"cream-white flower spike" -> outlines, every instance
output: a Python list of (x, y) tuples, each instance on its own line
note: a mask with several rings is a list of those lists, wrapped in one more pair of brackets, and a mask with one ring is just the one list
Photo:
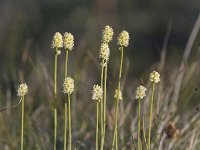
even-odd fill
[(63, 38), (63, 44), (65, 49), (72, 50), (74, 46), (74, 37), (71, 33), (65, 32)]
[(114, 98), (116, 99), (119, 98), (117, 99), (122, 100), (122, 94), (121, 89), (119, 92), (118, 89), (116, 89), (115, 92)]
[(119, 34), (118, 39), (118, 45), (122, 47), (128, 47), (129, 43), (129, 38), (130, 40), (129, 33), (126, 31), (124, 30)]
[(98, 102), (103, 98), (103, 91), (101, 87), (102, 86), (96, 85), (93, 86), (92, 95), (92, 100), (94, 100)]
[(158, 72), (154, 71), (151, 73), (150, 74), (149, 80), (155, 83), (158, 83), (160, 80), (160, 74)]
[(26, 83), (22, 83), (22, 84), (18, 86), (17, 95), (23, 97), (21, 96), (25, 96), (28, 92), (28, 87)]
[(102, 43), (110, 43), (108, 42), (112, 41), (114, 33), (112, 27), (111, 28), (108, 24), (107, 27), (106, 25), (102, 32)]
[(71, 77), (67, 77), (64, 81), (63, 86), (63, 92), (66, 94), (71, 94), (74, 90), (74, 81)]
[(53, 37), (52, 42), (52, 48), (62, 48), (63, 46), (63, 40), (62, 35), (58, 32), (56, 32)]
[(109, 60), (110, 52), (110, 51), (109, 47), (107, 43), (103, 43), (101, 46), (100, 50), (100, 54), (99, 57), (107, 61)]
[(137, 87), (136, 91), (135, 95), (136, 93), (136, 99), (141, 99), (145, 97), (146, 95), (146, 88), (145, 87), (140, 85), (140, 86)]

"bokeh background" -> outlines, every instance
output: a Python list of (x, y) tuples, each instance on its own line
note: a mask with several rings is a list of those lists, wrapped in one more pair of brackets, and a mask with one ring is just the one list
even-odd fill
[[(55, 32), (71, 32), (75, 38), (75, 46), (69, 57), (69, 74), (75, 78), (76, 82), (76, 93), (73, 97), (73, 141), (78, 149), (91, 149), (94, 145), (94, 104), (90, 101), (92, 85), (98, 83), (100, 78), (99, 60), (98, 58), (101, 41), (101, 32), (105, 25), (109, 25), (113, 27), (114, 31), (114, 39), (111, 43), (111, 55), (109, 63), (108, 80), (110, 102), (108, 104), (111, 115), (113, 111), (112, 95), (116, 85), (119, 61), (119, 53), (116, 39), (121, 30), (127, 30), (130, 34), (130, 44), (125, 51), (124, 79), (123, 86), (126, 87), (125, 94), (128, 101), (133, 101), (135, 87), (140, 83), (145, 83), (148, 79), (148, 73), (153, 69), (159, 69), (159, 64), (163, 47), (164, 39), (168, 36), (166, 48), (166, 61), (164, 70), (166, 83), (173, 73), (177, 73), (185, 47), (196, 20), (200, 12), (200, 0), (156, 0), (152, 1), (148, 0), (55, 0), (1, 0), (0, 3), (0, 103), (0, 109), (6, 108), (18, 103), (19, 99), (16, 95), (17, 86), (22, 82), (26, 82), (29, 87), (29, 93), (26, 100), (26, 145), (27, 149), (52, 149), (53, 125), (52, 103), (53, 101), (53, 59), (54, 51), (51, 47), (51, 43), (52, 37)], [(20, 106), (0, 113), (0, 149), (19, 149), (20, 125)], [(62, 84), (64, 73), (65, 52), (64, 49), (59, 57), (59, 91), (60, 97), (59, 126), (58, 148), (62, 149), (63, 137), (62, 139), (63, 127), (63, 103)], [(200, 35), (198, 32), (190, 55), (189, 63), (200, 60), (198, 44), (200, 41)], [(193, 79), (187, 87), (198, 91), (200, 84), (199, 67), (195, 68), (195, 80)], [(188, 105), (192, 107), (198, 103), (199, 97), (199, 92)], [(183, 87), (182, 93), (186, 94)], [(185, 95), (183, 95), (180, 99), (184, 99)], [(112, 131), (112, 122), (110, 128)]]

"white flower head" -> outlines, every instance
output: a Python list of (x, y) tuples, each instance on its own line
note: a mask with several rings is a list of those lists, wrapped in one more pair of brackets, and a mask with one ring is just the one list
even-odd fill
[(102, 42), (105, 43), (109, 43), (113, 38), (114, 33), (112, 27), (111, 28), (108, 24), (107, 27), (106, 25), (102, 32)]
[(65, 49), (72, 50), (74, 46), (74, 37), (71, 33), (65, 32), (63, 38), (63, 44)]
[(126, 31), (124, 30), (119, 34), (118, 39), (118, 45), (124, 47), (128, 47), (129, 43), (129, 38), (130, 40), (129, 33)]
[(136, 93), (136, 99), (141, 99), (145, 97), (146, 95), (146, 88), (145, 87), (140, 85), (140, 86), (137, 87), (136, 91), (135, 95)]
[(90, 97), (94, 100), (98, 102), (102, 99), (103, 95), (103, 91), (101, 87), (101, 86), (98, 85), (94, 85), (93, 88), (92, 93), (92, 97)]
[(66, 94), (71, 94), (74, 90), (74, 80), (70, 77), (66, 77), (68, 78), (65, 78), (63, 85), (63, 92)]
[(107, 61), (109, 60), (110, 52), (110, 50), (108, 44), (104, 43), (101, 45), (100, 52), (100, 53), (99, 57)]
[(150, 72), (149, 80), (155, 83), (158, 83), (160, 80), (160, 74), (158, 72), (154, 71), (151, 73)]
[(52, 42), (52, 48), (62, 48), (63, 46), (63, 42), (62, 35), (58, 32), (56, 32), (53, 37)]
[(17, 95), (23, 97), (21, 96), (25, 96), (28, 92), (28, 87), (26, 83), (23, 83), (18, 86)]
[(122, 100), (122, 94), (121, 90), (116, 89), (115, 91), (114, 98), (117, 99)]

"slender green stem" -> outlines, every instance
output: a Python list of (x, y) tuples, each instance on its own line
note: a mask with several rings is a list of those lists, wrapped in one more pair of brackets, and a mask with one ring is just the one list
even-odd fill
[[(116, 141), (117, 143), (116, 137), (117, 139), (116, 135), (117, 129), (117, 125), (118, 111), (118, 105), (119, 101), (117, 99), (115, 103), (115, 109), (116, 107), (115, 112), (115, 124), (113, 137), (112, 146), (112, 150), (114, 149), (114, 145)], [(116, 149), (117, 150), (117, 146)]]
[(115, 129), (114, 127), (114, 131), (112, 143), (112, 150), (114, 149), (114, 146), (116, 142), (116, 136)]
[[(116, 104), (115, 109), (116, 107), (115, 114), (115, 125), (113, 138), (112, 145), (112, 150), (113, 150), (114, 146), (115, 143), (116, 145), (115, 144), (116, 150), (118, 149), (118, 109), (119, 97), (119, 93), (116, 100)], [(120, 66), (119, 72), (118, 83), (118, 92), (120, 92), (120, 85), (122, 73), (123, 61), (123, 47), (120, 47), (119, 49), (121, 53)]]
[[(64, 122), (64, 150), (66, 150), (66, 146), (67, 136), (67, 104), (65, 101), (65, 107)], [(65, 78), (67, 78), (68, 74), (68, 54), (69, 50), (67, 48), (66, 51), (66, 55), (65, 70)]]
[(107, 88), (107, 69), (108, 65), (107, 67), (107, 61), (106, 63), (104, 75), (104, 131), (105, 133), (106, 119), (106, 102)]
[[(120, 48), (121, 53), (120, 66), (119, 74), (118, 85), (118, 92), (120, 92), (121, 77), (122, 75), (123, 59), (123, 47)], [(116, 129), (116, 150), (118, 149), (118, 122), (117, 120)], [(119, 100), (119, 95), (118, 93), (117, 100), (118, 102)], [(118, 118), (119, 117), (115, 118), (118, 119)], [(117, 113), (118, 115), (118, 110)]]
[(22, 102), (21, 115), (21, 150), (23, 150), (23, 143), (24, 129), (24, 96), (20, 97), (22, 98)]
[(118, 81), (120, 85), (120, 83), (122, 74), (123, 60), (123, 47), (120, 48), (121, 53), (120, 66), (119, 77), (119, 81)]
[[(116, 134), (115, 138), (116, 150), (118, 150), (118, 122), (117, 120), (116, 129)], [(118, 109), (117, 112), (117, 118), (116, 118), (118, 121)], [(117, 107), (119, 107), (118, 105)]]
[(66, 140), (67, 136), (67, 118), (66, 120), (67, 116), (67, 104), (66, 101), (64, 105), (65, 105), (64, 121), (64, 150), (66, 150), (66, 142), (67, 138)]
[(69, 50), (67, 48), (66, 53), (66, 57), (65, 70), (65, 79), (67, 77), (68, 71), (68, 52)]
[(148, 150), (147, 140), (146, 139), (145, 128), (144, 115), (142, 120), (143, 124), (142, 122), (143, 127), (142, 125), (143, 130), (142, 133), (143, 131), (144, 142), (147, 150)]
[(54, 94), (55, 102), (57, 99), (57, 61), (58, 57), (57, 53), (58, 49), (56, 49), (54, 59)]
[(104, 100), (103, 105), (104, 103), (103, 110), (103, 132), (101, 144), (101, 150), (103, 150), (104, 146), (105, 136), (106, 120), (106, 91), (107, 87), (106, 89), (107, 81), (107, 60), (106, 63), (104, 74), (104, 84), (103, 82), (104, 86), (104, 91), (103, 102)]
[(151, 100), (150, 105), (150, 113), (149, 126), (148, 140), (148, 146), (149, 150), (151, 149), (151, 134), (152, 120), (153, 107), (154, 95), (154, 90), (155, 84), (153, 81), (152, 88)]
[(56, 47), (54, 62), (54, 96), (55, 100), (54, 101), (54, 150), (56, 150), (56, 145), (57, 131), (57, 50), (58, 50)]
[[(103, 116), (104, 118), (103, 111), (104, 102), (103, 97), (100, 102), (100, 122), (101, 136), (100, 135), (101, 139), (101, 143), (102, 143), (103, 137), (103, 119), (104, 121)], [(103, 58), (102, 62), (101, 67), (102, 65), (101, 70), (101, 87), (103, 90), (103, 82), (104, 68), (104, 63), (105, 63)]]
[(54, 108), (54, 150), (56, 150), (56, 144), (57, 130), (57, 110), (58, 109)]
[(72, 133), (71, 128), (71, 111), (70, 98), (70, 94), (68, 94), (68, 120), (69, 134), (69, 144), (68, 142), (69, 146), (69, 149), (67, 150), (71, 150), (71, 144), (72, 140), (71, 135), (72, 134), (71, 131)]
[(99, 118), (98, 120), (99, 114), (99, 102), (96, 102), (96, 150), (98, 150), (98, 122)]
[(138, 150), (140, 150), (140, 124), (141, 120), (140, 122), (141, 117), (140, 112), (140, 99), (138, 99)]

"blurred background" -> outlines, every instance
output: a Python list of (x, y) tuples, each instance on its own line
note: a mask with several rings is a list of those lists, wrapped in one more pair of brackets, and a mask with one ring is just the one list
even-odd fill
[[(29, 87), (29, 93), (26, 100), (26, 145), (27, 149), (51, 149), (53, 138), (53, 117), (52, 110), (53, 94), (52, 90), (53, 86), (53, 59), (54, 51), (51, 47), (51, 41), (55, 32), (71, 32), (75, 38), (75, 46), (69, 57), (69, 74), (75, 78), (76, 84), (76, 93), (73, 97), (73, 130), (74, 144), (79, 149), (91, 149), (94, 145), (94, 106), (90, 99), (90, 92), (93, 84), (99, 83), (100, 76), (99, 61), (99, 52), (101, 41), (101, 32), (105, 25), (110, 25), (114, 31), (114, 39), (111, 43), (111, 53), (108, 70), (108, 84), (110, 93), (108, 97), (111, 98), (116, 85), (117, 76), (119, 64), (119, 52), (117, 44), (117, 37), (121, 30), (127, 30), (130, 34), (130, 45), (125, 50), (124, 80), (123, 85), (126, 89), (124, 91), (128, 100), (133, 100), (135, 87), (140, 83), (146, 83), (149, 72), (153, 69), (159, 69), (163, 47), (166, 51), (166, 62), (164, 68), (165, 77), (166, 84), (173, 74), (178, 69), (190, 34), (200, 12), (200, 0), (156, 0), (152, 1), (148, 0), (44, 0), (0, 0), (0, 104), (0, 109), (8, 107), (14, 104), (18, 103), (19, 99), (16, 95), (17, 86), (22, 82), (26, 82)], [(19, 149), (20, 125), (20, 106), (0, 113), (0, 149)], [(62, 53), (59, 57), (59, 89), (60, 99), (63, 99), (62, 89), (62, 84), (64, 73), (65, 51), (62, 49)], [(194, 41), (189, 60), (189, 64), (195, 61), (199, 61), (199, 50), (200, 34), (197, 30), (197, 35)], [(59, 115), (59, 128), (58, 147), (61, 149), (63, 141), (63, 121), (63, 103), (61, 100)], [(195, 79), (186, 86), (196, 90), (199, 88), (200, 78), (199, 74), (200, 68), (195, 68)], [(195, 96), (191, 106), (198, 104), (199, 97)], [(108, 108), (112, 114), (113, 108), (113, 103), (109, 101)], [(184, 88), (182, 93), (186, 94)], [(167, 37), (167, 43), (164, 42)], [(112, 124), (109, 128), (112, 130)], [(181, 100), (185, 95), (180, 97)]]

